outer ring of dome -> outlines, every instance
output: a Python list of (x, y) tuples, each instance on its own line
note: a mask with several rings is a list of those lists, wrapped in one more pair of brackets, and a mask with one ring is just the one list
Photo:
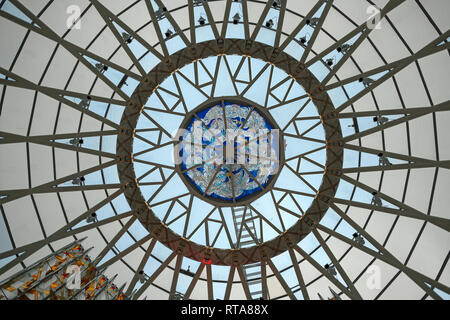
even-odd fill
[[(329, 207), (328, 202), (336, 193), (342, 173), (343, 158), (342, 135), (340, 123), (335, 112), (335, 108), (328, 94), (324, 91), (316, 77), (303, 65), (289, 55), (265, 44), (241, 39), (227, 39), (218, 41), (213, 40), (197, 44), (174, 53), (166, 60), (157, 65), (138, 86), (128, 102), (121, 121), (116, 150), (118, 165), (118, 173), (120, 181), (123, 186), (125, 196), (134, 214), (152, 236), (176, 253), (200, 262), (207, 261), (216, 265), (243, 265), (267, 260), (290, 249), (307, 236), (324, 215)], [(222, 249), (204, 246), (191, 241), (177, 234), (166, 225), (160, 221), (142, 195), (135, 174), (133, 160), (133, 141), (135, 129), (146, 102), (150, 96), (166, 78), (181, 68), (199, 59), (203, 59), (220, 55), (232, 55), (249, 56), (262, 60), (279, 68), (287, 73), (303, 87), (318, 110), (325, 133), (326, 141), (326, 165), (321, 185), (311, 205), (300, 219), (290, 228), (275, 238), (253, 247), (234, 249)]]

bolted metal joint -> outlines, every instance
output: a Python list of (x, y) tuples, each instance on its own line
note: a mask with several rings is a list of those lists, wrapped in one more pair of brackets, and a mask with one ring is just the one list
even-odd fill
[(182, 239), (180, 240), (178, 246), (176, 250), (177, 253), (181, 255), (184, 251), (187, 246), (188, 242), (188, 240), (184, 238), (180, 238)]
[(342, 141), (326, 141), (326, 147), (327, 149), (332, 148), (340, 148), (344, 146), (342, 145), (344, 145)]
[(326, 167), (325, 169), (325, 173), (328, 174), (341, 177), (343, 173), (342, 170), (339, 169)]
[(279, 56), (280, 52), (278, 48), (274, 48), (274, 51), (273, 49), (272, 54), (270, 60), (273, 61)]
[(224, 39), (220, 38), (221, 39), (217, 39), (217, 46), (219, 53), (222, 53), (223, 55), (224, 51)]
[(117, 160), (121, 163), (133, 163), (133, 155), (131, 154), (120, 154), (122, 155), (117, 155)]
[(321, 116), (320, 117), (322, 122), (330, 119), (337, 119), (337, 114), (334, 112), (330, 112)]
[(120, 135), (133, 137), (135, 133), (135, 130), (130, 128), (122, 127), (120, 127), (119, 132)]
[(245, 44), (245, 48), (244, 52), (247, 54), (250, 54), (251, 48), (252, 50), (253, 43), (254, 42), (250, 40), (246, 40)]

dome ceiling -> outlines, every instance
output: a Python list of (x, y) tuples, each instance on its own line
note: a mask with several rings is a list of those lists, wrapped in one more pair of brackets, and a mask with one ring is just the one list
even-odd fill
[[(159, 0), (116, 1), (92, 0), (0, 0), (0, 153), (0, 281), (76, 239), (87, 237), (83, 242), (97, 266), (104, 266), (119, 286), (127, 282), (126, 294), (138, 299), (257, 299), (317, 299), (335, 294), (342, 299), (448, 299), (450, 292), (449, 248), (450, 131), (450, 85), (448, 0), (304, 0), (235, 1)], [(254, 140), (260, 162), (252, 163), (252, 156), (244, 156), (241, 163), (228, 163), (228, 155), (212, 152), (219, 148), (250, 151)], [(227, 141), (227, 130), (238, 136), (241, 132), (276, 131), (277, 135)], [(196, 128), (204, 135), (195, 141)], [(200, 163), (191, 160), (206, 154)], [(146, 280), (139, 281), (142, 270)]]

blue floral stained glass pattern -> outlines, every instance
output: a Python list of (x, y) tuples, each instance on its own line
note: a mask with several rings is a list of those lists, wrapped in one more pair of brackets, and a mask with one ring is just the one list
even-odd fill
[(270, 179), (278, 169), (278, 147), (276, 139), (272, 138), (274, 129), (260, 112), (248, 106), (226, 102), (223, 106), (219, 104), (198, 112), (187, 127), (183, 135), (180, 154), (182, 161), (182, 170), (190, 182), (203, 194), (210, 197), (226, 201), (238, 201), (258, 192), (267, 185)]

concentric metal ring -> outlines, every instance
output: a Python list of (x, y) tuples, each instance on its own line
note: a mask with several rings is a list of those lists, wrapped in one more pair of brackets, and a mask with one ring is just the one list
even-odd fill
[[(340, 124), (334, 113), (335, 108), (328, 94), (320, 87), (320, 83), (310, 71), (298, 64), (297, 60), (283, 52), (278, 54), (273, 48), (265, 44), (237, 39), (228, 39), (224, 41), (211, 41), (198, 44), (194, 47), (186, 48), (174, 54), (166, 61), (157, 65), (137, 88), (131, 97), (125, 110), (121, 122), (121, 133), (118, 137), (117, 146), (117, 155), (120, 162), (118, 168), (120, 181), (125, 186), (125, 195), (132, 209), (134, 209), (139, 220), (148, 231), (161, 242), (171, 249), (189, 258), (199, 261), (209, 260), (215, 265), (243, 265), (269, 259), (283, 252), (303, 239), (320, 220), (328, 209), (327, 200), (334, 197), (338, 186), (342, 169), (343, 148), (340, 142), (342, 135)], [(231, 55), (250, 56), (270, 63), (284, 71), (294, 79), (304, 88), (315, 105), (321, 117), (327, 143), (326, 150), (326, 167), (321, 185), (313, 202), (301, 219), (285, 232), (273, 239), (253, 247), (237, 249), (220, 249), (200, 245), (180, 236), (163, 223), (154, 213), (143, 196), (139, 188), (134, 170), (133, 159), (133, 136), (139, 118), (146, 102), (150, 96), (167, 77), (183, 67), (199, 59), (203, 59), (218, 55)]]

